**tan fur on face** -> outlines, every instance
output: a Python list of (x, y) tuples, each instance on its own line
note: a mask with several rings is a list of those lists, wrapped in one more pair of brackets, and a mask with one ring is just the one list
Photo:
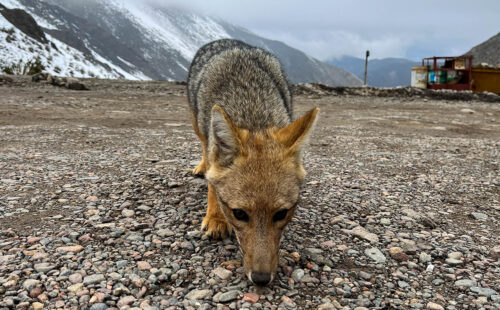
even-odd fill
[[(271, 131), (252, 134), (245, 134), (242, 144), (241, 156), (237, 158), (229, 169), (218, 167), (214, 161), (207, 174), (207, 179), (216, 189), (219, 205), (229, 223), (233, 228), (241, 247), (244, 258), (244, 264), (247, 270), (274, 273), (277, 267), (279, 243), (283, 229), (293, 214), (293, 210), (289, 211), (286, 219), (277, 223), (273, 222), (273, 216), (278, 210), (293, 208), (298, 198), (303, 172), (301, 164), (294, 157), (287, 154), (287, 148), (282, 145), (272, 136)], [(242, 209), (249, 215), (248, 223), (242, 222), (235, 219), (232, 213), (233, 208)]]
[[(264, 272), (274, 274), (277, 267), (279, 245), (283, 229), (291, 218), (295, 210), (295, 205), (299, 196), (300, 186), (305, 173), (301, 163), (300, 146), (314, 122), (317, 112), (316, 108), (297, 121), (282, 129), (272, 128), (256, 132), (251, 132), (237, 128), (230, 121), (222, 110), (217, 110), (228, 124), (223, 135), (231, 135), (228, 143), (237, 147), (234, 151), (235, 157), (228, 167), (226, 158), (222, 163), (218, 160), (217, 146), (214, 141), (210, 147), (209, 157), (210, 167), (205, 175), (215, 190), (219, 207), (229, 223), (233, 228), (242, 249), (245, 267), (249, 272), (253, 271)], [(249, 217), (249, 222), (238, 221), (233, 215), (232, 209), (243, 209)], [(273, 222), (273, 217), (280, 209), (289, 209), (286, 218), (277, 222)]]

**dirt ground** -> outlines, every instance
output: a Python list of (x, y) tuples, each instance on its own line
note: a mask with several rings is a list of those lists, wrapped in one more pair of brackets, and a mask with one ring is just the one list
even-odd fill
[[(187, 102), (186, 87), (183, 83), (161, 82), (140, 82), (90, 79), (85, 81), (91, 91), (73, 91), (41, 83), (32, 83), (29, 78), (17, 77), (14, 82), (0, 86), (0, 155), (7, 159), (10, 153), (24, 153), (27, 159), (43, 158), (78, 150), (88, 152), (96, 148), (119, 148), (124, 145), (133, 146), (136, 141), (127, 134), (135, 131), (152, 131), (151, 141), (140, 141), (148, 146), (142, 146), (137, 156), (143, 160), (168, 161), (180, 157), (190, 159), (185, 167), (176, 167), (182, 170), (195, 165), (198, 158), (198, 142), (193, 132)], [(440, 165), (439, 156), (451, 156), (473, 160), (482, 165), (482, 173), (498, 175), (500, 143), (500, 104), (476, 101), (436, 100), (413, 98), (362, 96), (309, 95), (294, 96), (295, 118), (314, 107), (320, 107), (320, 116), (308, 150), (325, 161), (352, 156), (359, 157), (362, 151), (370, 158), (392, 154), (393, 166), (388, 165), (386, 174), (395, 174), (405, 168), (397, 163), (397, 156), (402, 153), (413, 154), (417, 163), (422, 152), (427, 152), (422, 158), (436, 160), (430, 164)], [(31, 212), (0, 218), (0, 226), (22, 230), (29, 222), (33, 229), (47, 224), (33, 215), (37, 208), (30, 208)], [(186, 139), (190, 152), (186, 148), (174, 149), (169, 141), (172, 137)], [(500, 191), (498, 183), (493, 185), (487, 194), (498, 207)], [(0, 202), (4, 203), (7, 196), (31, 196), (28, 188), (22, 195), (18, 192), (0, 193)], [(488, 152), (474, 148), (474, 143), (487, 144)], [(16, 166), (5, 165), (3, 173), (15, 172)], [(426, 173), (425, 169), (418, 171), (418, 165), (414, 166), (411, 175)], [(61, 212), (56, 208), (50, 208), (47, 214)], [(477, 204), (487, 198), (476, 196)], [(432, 141), (434, 149), (429, 149), (427, 141)], [(398, 143), (413, 140), (418, 143)], [(146, 132), (140, 139), (149, 138)], [(86, 167), (91, 175), (93, 167)], [(317, 171), (311, 171), (315, 175), (322, 175)], [(153, 135), (161, 136), (160, 141)], [(457, 173), (450, 170), (450, 175)]]
[[(281, 288), (288, 290), (293, 268), (302, 268), (323, 283), (315, 290), (316, 281), (296, 283), (299, 292), (288, 295), (295, 301), (278, 297), (284, 294), (278, 287), (268, 300), (271, 305), (296, 303), (300, 308), (311, 308), (331, 302), (325, 299), (334, 296), (346, 307), (362, 303), (361, 292), (330, 291), (330, 267), (346, 280), (353, 272), (368, 271), (388, 277), (383, 282), (359, 280), (367, 298), (366, 306), (404, 308), (418, 299), (452, 305), (475, 302), (476, 293), (461, 294), (454, 281), (463, 277), (463, 269), (446, 269), (445, 259), (453, 250), (463, 253), (470, 277), (480, 274), (478, 286), (500, 288), (498, 263), (490, 250), (499, 244), (500, 184), (500, 103), (407, 97), (390, 97), (307, 94), (294, 97), (296, 118), (313, 107), (320, 107), (320, 116), (305, 156), (307, 178), (303, 193), (303, 203), (287, 231), (283, 247), (287, 252), (299, 251), (302, 260), (283, 265)], [(151, 237), (161, 221), (173, 231), (183, 231), (179, 236), (171, 236), (166, 248), (176, 250), (186, 232), (198, 230), (206, 201), (204, 180), (192, 177), (186, 170), (195, 166), (200, 158), (199, 144), (192, 129), (185, 85), (171, 82), (141, 82), (106, 80), (85, 80), (91, 91), (72, 91), (18, 77), (13, 82), (0, 85), (0, 232), (0, 249), (4, 255), (14, 253), (12, 240), (28, 240), (30, 236), (63, 236), (69, 230), (92, 236), (96, 226), (94, 246), (100, 249), (84, 255), (96, 255), (118, 245), (99, 239), (99, 231), (113, 222)], [(388, 249), (407, 239), (416, 241), (420, 250), (406, 252), (419, 266), (408, 266), (405, 281), (414, 277), (421, 287), (402, 287), (396, 290), (386, 282), (403, 285), (395, 280), (401, 263), (395, 258), (390, 263), (390, 272), (375, 266), (361, 253), (371, 242), (354, 238), (348, 229), (358, 225), (374, 233), (381, 239), (371, 245), (380, 248), (389, 258)], [(422, 250), (432, 254), (432, 263), (442, 267), (441, 272), (453, 275), (445, 284), (432, 284), (425, 274), (426, 264), (417, 257)], [(231, 247), (224, 243), (229, 250), (206, 257), (206, 261), (216, 266), (222, 259), (234, 259)], [(150, 206), (136, 210), (136, 223), (122, 213), (128, 200), (135, 206)], [(159, 292), (168, 289), (163, 286), (149, 297), (148, 302), (160, 302)], [(160, 265), (161, 252), (154, 253), (151, 263)], [(192, 280), (203, 276), (186, 267)], [(190, 257), (192, 249), (187, 247), (178, 257)], [(307, 267), (310, 262), (326, 268), (321, 271)], [(171, 216), (160, 220), (156, 216), (165, 212)], [(494, 299), (487, 299), (485, 304), (493, 307)], [(145, 252), (142, 244), (133, 251)], [(194, 287), (186, 286), (181, 296)], [(109, 304), (116, 303), (115, 297), (110, 297)]]

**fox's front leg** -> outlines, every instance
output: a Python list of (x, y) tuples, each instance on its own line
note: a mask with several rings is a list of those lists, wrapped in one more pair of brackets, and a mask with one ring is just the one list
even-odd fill
[(208, 187), (208, 203), (206, 215), (202, 222), (202, 229), (206, 230), (205, 234), (214, 238), (226, 238), (230, 234), (231, 230), (231, 226), (227, 222), (223, 214), (218, 205), (215, 193), (213, 187), (209, 182)]
[(207, 170), (207, 139), (201, 132), (199, 128), (198, 124), (194, 111), (191, 111), (192, 120), (193, 128), (201, 143), (202, 153), (202, 159), (198, 166), (191, 170), (194, 175), (203, 176)]

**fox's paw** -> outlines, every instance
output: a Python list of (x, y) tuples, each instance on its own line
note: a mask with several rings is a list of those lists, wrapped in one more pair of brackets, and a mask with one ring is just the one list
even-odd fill
[(205, 216), (205, 217), (202, 222), (202, 230), (205, 230), (205, 234), (215, 239), (220, 238), (224, 239), (230, 235), (232, 229), (225, 219), (216, 218), (212, 217)]
[(206, 168), (204, 160), (202, 160), (199, 164), (198, 166), (191, 170), (192, 173), (197, 176), (203, 176), (205, 174), (206, 170)]

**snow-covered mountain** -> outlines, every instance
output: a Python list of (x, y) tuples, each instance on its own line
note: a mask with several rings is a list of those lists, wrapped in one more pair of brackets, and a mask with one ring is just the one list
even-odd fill
[[(321, 62), (281, 42), (262, 38), (241, 27), (233, 25), (221, 20), (175, 7), (167, 7), (157, 6), (146, 1), (96, 0), (0, 0), (0, 28), (0, 68), (21, 61), (38, 57), (51, 73), (86, 77), (91, 76), (110, 78), (185, 80), (190, 63), (198, 48), (204, 44), (220, 38), (232, 38), (239, 39), (253, 45), (262, 47), (277, 55), (283, 64), (291, 82), (319, 82), (331, 85), (357, 86), (362, 82), (354, 75), (341, 69)], [(25, 27), (28, 18), (21, 16), (22, 10), (28, 13), (36, 20), (35, 26)], [(37, 26), (42, 34), (37, 31)]]

